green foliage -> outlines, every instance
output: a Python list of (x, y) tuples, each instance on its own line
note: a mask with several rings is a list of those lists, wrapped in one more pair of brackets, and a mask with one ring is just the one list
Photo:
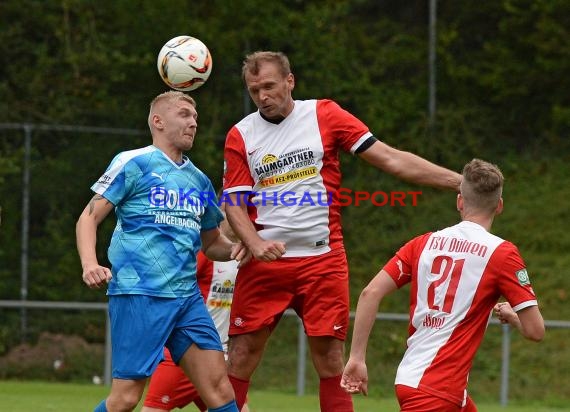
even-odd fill
[(460, 106), (476, 108), (491, 126), (487, 131), (488, 144), (505, 144), (521, 149), (529, 145), (554, 142), (561, 143), (562, 134), (568, 136), (568, 84), (568, 77), (562, 73), (568, 73), (570, 49), (567, 41), (570, 18), (570, 8), (567, 1), (506, 0), (499, 2), (474, 3), (466, 1), (444, 2), (438, 26), (440, 64), (441, 104), (454, 108)]
[[(0, 206), (3, 210), (0, 231), (0, 299), (20, 299), (22, 215), (23, 128), (1, 128), (5, 123), (53, 124), (130, 128), (142, 131), (137, 137), (33, 129), (31, 165), (29, 300), (105, 301), (104, 293), (87, 289), (81, 281), (74, 236), (74, 223), (91, 196), (89, 188), (117, 152), (150, 144), (146, 122), (149, 100), (167, 89), (156, 73), (156, 54), (165, 41), (179, 34), (191, 34), (206, 42), (213, 55), (213, 71), (207, 85), (193, 92), (200, 116), (198, 137), (189, 157), (220, 186), (222, 172), (224, 136), (228, 129), (253, 108), (241, 82), (241, 63), (245, 54), (258, 49), (282, 50), (289, 54), (296, 80), (295, 98), (332, 98), (362, 119), (379, 139), (458, 171), (471, 158), (478, 157), (500, 164), (507, 179), (504, 195), (507, 209), (495, 222), (494, 232), (517, 243), (524, 257), (546, 318), (570, 319), (567, 286), (570, 239), (565, 227), (570, 215), (565, 205), (570, 195), (567, 180), (570, 122), (569, 78), (570, 66), (570, 6), (567, 0), (438, 1), (437, 38), (437, 114), (431, 126), (427, 114), (428, 76), (428, 1), (386, 2), (367, 0), (264, 1), (230, 2), (222, 0), (199, 1), (123, 0), (101, 3), (90, 0), (7, 0), (0, 2), (0, 53), (5, 64), (0, 65)], [(351, 272), (350, 283), (353, 306), (364, 286), (396, 249), (415, 235), (457, 222), (453, 193), (407, 185), (347, 155), (342, 155), (343, 186), (353, 191), (421, 191), (417, 206), (375, 206), (370, 202), (343, 208), (344, 231)], [(391, 393), (390, 378), (404, 338), (402, 325), (394, 324), (375, 337), (371, 352), (383, 394)], [(58, 324), (55, 320), (67, 316), (40, 317), (32, 310), (30, 339), (37, 339), (43, 330), (81, 334), (90, 341), (103, 342), (103, 324), (95, 314), (83, 314), (82, 320)], [(476, 394), (495, 393), (498, 374), (496, 342), (491, 339), (474, 366), (473, 390)], [(291, 371), (295, 358), (287, 356), (294, 341), (293, 326), (285, 325), (283, 337), (273, 337), (266, 361), (269, 367)], [(19, 341), (17, 311), (1, 311), (0, 353), (5, 353)], [(98, 251), (99, 260), (106, 263), (106, 247), (115, 222), (110, 217), (100, 229)], [(404, 293), (389, 297), (382, 305), (382, 311), (406, 312), (408, 301)], [(560, 376), (556, 362), (547, 357), (548, 371), (537, 375), (544, 386), (562, 390), (560, 385), (546, 384), (553, 375)], [(256, 382), (280, 388), (276, 373), (260, 370)], [(528, 382), (517, 380), (518, 396), (536, 396)], [(555, 351), (564, 339), (554, 333), (548, 350)], [(517, 342), (517, 352), (533, 358), (522, 346)], [(536, 358), (547, 354), (537, 345)], [(523, 364), (523, 358), (514, 358), (512, 363)]]

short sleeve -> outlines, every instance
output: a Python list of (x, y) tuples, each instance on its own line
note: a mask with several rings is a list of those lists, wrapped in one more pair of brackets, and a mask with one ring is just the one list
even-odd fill
[(218, 227), (220, 223), (224, 220), (224, 216), (218, 205), (218, 200), (212, 185), (208, 179), (206, 188), (204, 192), (208, 194), (207, 198), (204, 198), (205, 211), (201, 221), (201, 230), (204, 231), (211, 230)]
[(398, 250), (398, 251), (387, 263), (383, 268), (395, 282), (399, 288), (412, 281), (413, 275), (417, 270), (414, 271), (422, 251), (431, 233), (428, 233), (417, 237), (408, 242)]
[(223, 184), (224, 190), (228, 192), (245, 191), (249, 191), (253, 189), (254, 183), (248, 164), (244, 142), (239, 130), (234, 125), (227, 134), (224, 151), (224, 167)]
[(348, 111), (340, 107), (336, 102), (326, 99), (317, 101), (317, 115), (319, 127), (323, 136), (334, 136), (337, 143), (344, 151), (354, 153), (372, 134), (364, 123)]
[(118, 205), (121, 201), (125, 199), (132, 190), (137, 180), (142, 174), (142, 173), (133, 162), (124, 162), (120, 153), (112, 161), (105, 172), (91, 188), (96, 193), (102, 196), (115, 205)]
[(531, 284), (529, 275), (527, 271), (525, 263), (516, 246), (510, 242), (505, 241), (497, 249), (493, 255), (489, 264), (490, 267), (496, 268), (497, 272), (497, 278), (500, 292), (510, 304), (516, 312), (527, 307), (537, 305), (537, 299)]

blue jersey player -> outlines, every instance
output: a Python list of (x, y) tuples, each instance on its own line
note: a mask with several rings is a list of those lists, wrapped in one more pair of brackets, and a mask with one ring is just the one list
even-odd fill
[[(197, 128), (197, 114), (194, 100), (182, 92), (170, 91), (158, 95), (151, 103), (148, 121), (152, 136), (152, 145), (118, 154), (101, 177), (91, 188), (96, 193), (78, 219), (76, 230), (78, 250), (83, 270), (83, 280), (91, 289), (107, 285), (111, 330), (113, 379), (109, 396), (95, 408), (95, 412), (133, 411), (141, 399), (147, 379), (162, 359), (164, 345), (169, 349), (175, 362), (180, 364), (195, 385), (210, 411), (237, 412), (232, 388), (228, 379), (219, 335), (205, 306), (196, 282), (196, 254), (201, 248), (211, 260), (225, 261), (235, 259), (244, 264), (252, 255), (239, 243), (233, 243), (220, 233), (218, 226), (223, 217), (218, 207), (211, 182), (183, 153), (192, 148)], [(99, 265), (96, 255), (96, 238), (98, 226), (113, 209), (118, 220), (107, 252), (112, 269)]]

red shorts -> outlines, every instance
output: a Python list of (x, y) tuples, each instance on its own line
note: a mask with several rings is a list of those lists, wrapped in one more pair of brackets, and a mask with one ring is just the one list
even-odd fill
[(164, 349), (164, 355), (165, 359), (158, 366), (151, 378), (149, 386), (144, 402), (144, 406), (160, 409), (169, 410), (176, 408), (182, 408), (191, 403), (194, 402), (200, 411), (206, 411), (207, 407), (201, 399), (196, 389), (185, 374), (182, 369), (174, 363), (168, 350)]
[(348, 266), (344, 249), (339, 249), (317, 256), (284, 258), (271, 262), (251, 261), (238, 271), (231, 310), (229, 336), (252, 332), (265, 327), (274, 328), (287, 308), (293, 308), (302, 319), (307, 336), (332, 336), (344, 341), (349, 325), (349, 299)]
[(400, 407), (400, 412), (415, 412), (419, 411), (426, 412), (477, 412), (477, 408), (471, 398), (467, 395), (466, 406), (462, 407), (451, 401), (426, 393), (414, 388), (404, 385), (396, 385), (396, 393)]

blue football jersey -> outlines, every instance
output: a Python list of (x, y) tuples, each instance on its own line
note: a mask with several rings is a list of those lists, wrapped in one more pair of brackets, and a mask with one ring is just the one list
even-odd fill
[(162, 297), (183, 297), (199, 292), (196, 282), (196, 255), (201, 247), (200, 232), (216, 228), (223, 219), (211, 181), (186, 156), (182, 165), (178, 165), (153, 145), (120, 153), (114, 158), (104, 174), (90, 189), (114, 204), (117, 222), (108, 251), (108, 255), (112, 268), (113, 277), (108, 286), (107, 295), (130, 294), (141, 294)]

